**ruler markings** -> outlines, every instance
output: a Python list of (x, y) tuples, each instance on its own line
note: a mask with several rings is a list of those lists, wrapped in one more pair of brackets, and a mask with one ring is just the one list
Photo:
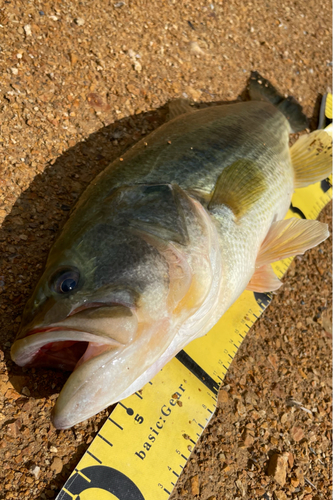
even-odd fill
[(88, 454), (95, 460), (100, 464), (102, 464), (102, 461), (100, 460), (88, 450), (87, 451), (86, 453)]
[(78, 474), (88, 482), (90, 483), (91, 481), (91, 479), (90, 479), (86, 476), (80, 471), (76, 468), (75, 467), (75, 472)]
[(135, 392), (135, 395), (139, 397), (141, 399), (143, 399), (143, 397), (137, 392)]
[(172, 471), (174, 475), (176, 475), (177, 478), (179, 478), (179, 475), (174, 471)]
[(182, 454), (181, 453), (181, 457), (185, 460), (187, 461), (188, 459), (188, 457), (186, 457)]
[(169, 495), (172, 494), (165, 488), (164, 487), (164, 491)]
[(74, 495), (64, 487), (63, 486), (63, 491), (74, 500), (76, 496), (77, 495)]
[(111, 443), (104, 437), (99, 433), (96, 435), (108, 444), (108, 445), (112, 447), (114, 445)]
[(109, 417), (108, 418), (109, 422), (110, 421), (115, 425), (121, 430), (123, 430), (123, 427), (122, 427), (117, 423)]

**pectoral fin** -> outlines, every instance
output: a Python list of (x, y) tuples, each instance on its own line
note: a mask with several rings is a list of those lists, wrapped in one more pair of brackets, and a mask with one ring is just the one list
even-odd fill
[(307, 250), (316, 246), (323, 241), (329, 236), (327, 225), (314, 220), (307, 220), (291, 218), (292, 219), (283, 220), (273, 223), (260, 249), (255, 266), (259, 268), (270, 263), (289, 257), (304, 253)]
[(208, 206), (209, 211), (224, 204), (228, 206), (233, 212), (236, 218), (240, 218), (248, 211), (251, 206), (257, 202), (260, 196), (266, 188), (266, 182), (263, 174), (253, 161), (246, 159), (240, 159), (235, 162), (224, 169), (217, 181), (212, 198)]

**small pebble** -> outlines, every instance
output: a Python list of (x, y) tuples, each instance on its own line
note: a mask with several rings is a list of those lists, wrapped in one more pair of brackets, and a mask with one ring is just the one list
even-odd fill
[(85, 20), (82, 18), (77, 18), (76, 17), (75, 22), (78, 26), (83, 26), (85, 24)]

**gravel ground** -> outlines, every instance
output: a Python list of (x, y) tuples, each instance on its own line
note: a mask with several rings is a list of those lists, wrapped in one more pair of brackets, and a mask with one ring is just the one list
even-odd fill
[[(145, 1), (7, 1), (0, 8), (0, 278), (0, 499), (43, 499), (54, 498), (107, 416), (107, 410), (69, 431), (56, 431), (50, 424), (50, 411), (67, 375), (46, 370), (22, 370), (10, 361), (9, 350), (17, 330), (24, 305), (37, 280), (50, 246), (76, 200), (92, 178), (111, 161), (165, 120), (164, 103), (175, 97), (187, 97), (196, 102), (229, 101), (237, 98), (244, 89), (251, 70), (257, 70), (283, 92), (299, 100), (315, 124), (320, 98), (331, 82), (331, 3), (313, 1), (251, 2), (228, 0), (223, 2)], [(229, 371), (220, 395), (217, 412), (192, 455), (172, 495), (172, 500), (199, 498), (205, 500), (260, 498), (316, 500), (331, 497), (331, 268), (331, 243), (328, 239), (318, 248), (295, 260), (272, 304), (248, 334)], [(319, 220), (331, 223), (331, 208), (327, 206)]]

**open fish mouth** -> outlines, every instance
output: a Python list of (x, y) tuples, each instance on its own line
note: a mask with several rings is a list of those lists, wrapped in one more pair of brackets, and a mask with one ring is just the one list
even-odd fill
[(19, 366), (39, 366), (52, 367), (67, 371), (73, 371), (85, 362), (107, 351), (121, 349), (133, 339), (137, 330), (137, 319), (135, 314), (126, 306), (114, 304), (91, 303), (78, 307), (63, 320), (46, 326), (40, 325), (25, 332), (14, 342), (11, 352), (12, 358)]
[(125, 346), (117, 340), (83, 331), (71, 329), (64, 327), (50, 327), (48, 328), (42, 328), (29, 331), (24, 338), (17, 340), (13, 345), (11, 353), (13, 361), (20, 366), (28, 366), (52, 367), (67, 371), (73, 371), (84, 362), (106, 351)]

